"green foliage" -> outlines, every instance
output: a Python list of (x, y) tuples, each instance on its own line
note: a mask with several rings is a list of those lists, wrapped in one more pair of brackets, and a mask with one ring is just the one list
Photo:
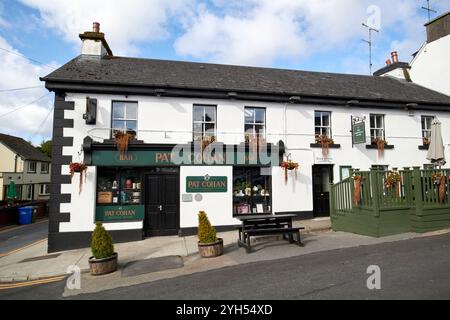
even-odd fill
[(205, 212), (204, 211), (200, 211), (198, 215), (199, 219), (198, 234), (198, 238), (200, 243), (211, 243), (217, 241), (216, 232), (215, 228), (211, 225), (207, 216)]
[(49, 157), (51, 157), (52, 141), (50, 140), (46, 140), (48, 141), (43, 140), (39, 146), (37, 148), (39, 151), (45, 154)]
[(114, 249), (111, 236), (108, 233), (103, 226), (101, 222), (96, 222), (96, 226), (93, 232), (91, 242), (91, 250), (94, 258), (99, 259), (110, 257), (114, 254)]

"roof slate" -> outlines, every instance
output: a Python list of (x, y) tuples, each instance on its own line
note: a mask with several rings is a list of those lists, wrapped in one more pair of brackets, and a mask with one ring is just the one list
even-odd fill
[(23, 139), (21, 138), (0, 133), (0, 142), (2, 143), (14, 152), (15, 152), (25, 159), (28, 160), (32, 160), (45, 162), (49, 162), (52, 160)]
[(124, 85), (140, 86), (156, 88), (171, 88), (222, 91), (249, 92), (267, 94), (286, 94), (316, 97), (359, 99), (390, 101), (434, 103), (450, 105), (450, 97), (414, 84), (387, 77), (381, 77), (358, 75), (329, 73), (240, 66), (163, 60), (117, 57), (93, 58), (80, 55), (41, 80), (52, 82), (77, 82), (97, 84)]

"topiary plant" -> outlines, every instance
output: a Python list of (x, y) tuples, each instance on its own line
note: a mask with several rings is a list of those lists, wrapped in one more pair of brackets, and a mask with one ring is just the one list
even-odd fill
[(199, 220), (198, 233), (198, 238), (200, 243), (212, 243), (217, 241), (216, 232), (215, 228), (211, 225), (207, 216), (205, 212), (204, 211), (200, 211), (198, 215)]
[(114, 248), (111, 237), (107, 231), (106, 231), (101, 222), (96, 222), (96, 226), (93, 232), (91, 242), (91, 250), (93, 255), (95, 259), (101, 259), (111, 257), (114, 253)]

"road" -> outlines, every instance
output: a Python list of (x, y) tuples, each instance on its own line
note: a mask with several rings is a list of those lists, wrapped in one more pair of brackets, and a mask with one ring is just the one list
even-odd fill
[[(191, 300), (206, 299), (371, 299), (450, 299), (450, 234), (419, 238), (409, 240), (321, 252), (285, 259), (246, 264), (170, 279), (163, 280), (89, 294), (75, 296), (74, 299), (187, 299)], [(49, 285), (0, 291), (0, 299), (36, 298), (45, 299), (53, 299), (60, 298), (63, 291), (64, 282), (57, 282)], [(366, 283), (369, 276), (366, 272), (369, 265), (378, 265), (381, 271), (381, 290), (369, 290)]]
[(28, 225), (19, 226), (0, 230), (0, 257), (5, 254), (9, 252), (13, 251), (40, 240), (47, 238), (48, 230), (48, 219), (44, 220), (40, 220), (35, 223)]

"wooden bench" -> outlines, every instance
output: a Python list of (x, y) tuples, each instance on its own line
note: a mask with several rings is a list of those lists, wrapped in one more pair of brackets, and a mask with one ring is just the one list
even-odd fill
[[(238, 246), (244, 246), (249, 254), (251, 251), (251, 244), (250, 237), (255, 236), (271, 235), (275, 235), (279, 234), (283, 235), (283, 239), (286, 239), (285, 236), (288, 236), (290, 244), (296, 242), (299, 246), (303, 246), (303, 243), (301, 241), (300, 230), (305, 229), (302, 227), (293, 228), (291, 227), (263, 227), (258, 226), (256, 229), (239, 227), (239, 235)], [(292, 237), (296, 234), (296, 240)]]

